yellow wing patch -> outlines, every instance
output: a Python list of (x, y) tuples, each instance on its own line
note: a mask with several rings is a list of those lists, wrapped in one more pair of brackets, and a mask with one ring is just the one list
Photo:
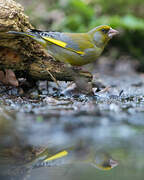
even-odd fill
[(85, 54), (85, 52), (79, 51), (77, 51), (71, 48), (66, 47), (67, 43), (66, 43), (62, 41), (58, 40), (48, 37), (44, 37), (42, 36), (43, 39), (52, 43), (59, 46), (71, 51), (72, 51), (78, 54), (83, 55)]
[(50, 42), (62, 47), (64, 47), (68, 44), (62, 41), (58, 40), (48, 37), (44, 37), (42, 36), (43, 39)]
[(72, 50), (75, 52), (81, 55), (84, 55), (85, 53), (86, 52), (78, 51)]
[(44, 160), (44, 162), (45, 162), (57, 159), (61, 158), (68, 155), (68, 152), (64, 150), (64, 151), (58, 153)]
[(97, 165), (98, 168), (102, 170), (111, 170), (113, 168), (110, 166), (105, 167), (101, 165)]

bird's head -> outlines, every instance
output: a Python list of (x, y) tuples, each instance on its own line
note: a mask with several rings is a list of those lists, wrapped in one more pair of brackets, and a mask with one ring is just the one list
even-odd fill
[(116, 30), (111, 28), (110, 26), (106, 25), (102, 25), (100, 26), (99, 26), (95, 28), (90, 31), (89, 32), (89, 33), (93, 40), (96, 46), (101, 48), (104, 47), (105, 47), (105, 46), (112, 37), (120, 33)]
[(96, 168), (102, 170), (110, 170), (115, 167), (118, 166), (119, 162), (118, 164), (118, 161), (114, 160), (109, 154), (102, 152), (97, 152), (97, 153), (94, 160), (93, 160), (91, 164)]

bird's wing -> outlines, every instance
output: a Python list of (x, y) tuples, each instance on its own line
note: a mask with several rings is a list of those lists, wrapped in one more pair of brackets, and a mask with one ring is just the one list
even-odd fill
[(36, 159), (33, 164), (33, 168), (44, 167), (44, 166), (47, 167), (51, 167), (56, 166), (60, 164), (60, 165), (63, 164), (63, 160), (62, 159), (67, 156), (68, 156), (69, 152), (66, 150), (62, 150), (64, 151), (61, 151), (57, 153), (52, 155), (48, 155), (48, 156), (44, 158), (46, 159), (40, 158), (42, 157), (36, 158)]
[[(65, 33), (66, 36), (70, 37), (71, 41), (75, 43), (76, 45), (75, 45), (72, 43), (68, 43), (66, 47), (81, 51), (81, 52), (85, 52), (86, 49), (93, 48), (95, 46), (91, 39), (90, 35), (86, 33)], [(77, 47), (75, 46), (77, 45)]]
[(84, 55), (85, 53), (85, 49), (88, 48), (92, 48), (94, 46), (90, 39), (89, 35), (85, 33), (68, 33), (52, 32), (46, 32), (38, 31), (34, 30), (36, 31), (31, 31), (32, 33), (36, 33), (38, 34), (46, 41), (61, 47), (74, 52), (80, 55)]
[(68, 151), (64, 150), (62, 151), (57, 153), (52, 156), (45, 159), (44, 162), (52, 161), (53, 160), (61, 158), (68, 155)]

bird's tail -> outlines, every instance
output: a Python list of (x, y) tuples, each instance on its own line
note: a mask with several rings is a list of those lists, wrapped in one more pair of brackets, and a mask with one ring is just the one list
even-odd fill
[(46, 149), (31, 161), (32, 162), (27, 163), (24, 165), (25, 167), (33, 169), (41, 167), (53, 167), (65, 164), (65, 161), (62, 159), (65, 157), (70, 153), (66, 150), (63, 150), (54, 154), (49, 153), (49, 151), (46, 147)]
[(12, 34), (18, 36), (24, 36), (25, 38), (25, 36), (29, 37), (33, 39), (39, 43), (43, 46), (46, 47), (46, 43), (47, 44), (45, 40), (38, 34), (37, 33), (25, 32), (24, 32), (10, 31), (8, 31), (7, 34)]

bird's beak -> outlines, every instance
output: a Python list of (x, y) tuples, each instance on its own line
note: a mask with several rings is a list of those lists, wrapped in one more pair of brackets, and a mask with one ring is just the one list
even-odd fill
[(111, 159), (110, 158), (110, 162), (111, 168), (113, 168), (117, 166), (118, 166), (119, 162), (118, 164), (118, 161)]
[(114, 29), (110, 28), (110, 30), (108, 32), (108, 37), (111, 38), (116, 35), (119, 34), (119, 31), (118, 31)]

